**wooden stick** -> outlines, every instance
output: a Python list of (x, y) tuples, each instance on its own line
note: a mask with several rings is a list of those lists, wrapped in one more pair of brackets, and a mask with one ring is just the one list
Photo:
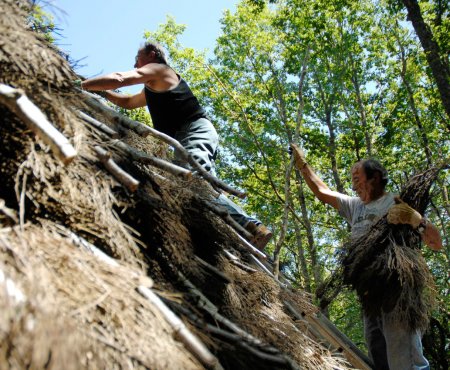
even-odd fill
[(95, 109), (104, 113), (108, 118), (121, 125), (136, 132), (140, 135), (144, 137), (151, 135), (173, 147), (179, 154), (181, 160), (191, 165), (204, 179), (229, 193), (237, 196), (241, 198), (245, 198), (246, 194), (231, 187), (211, 174), (203, 168), (187, 150), (175, 139), (155, 129), (132, 120), (127, 117), (122, 115), (103, 103), (93, 94), (83, 91), (86, 98), (86, 103)]
[(236, 334), (240, 335), (248, 341), (256, 345), (261, 345), (262, 343), (259, 339), (246, 332), (231, 321), (220, 314), (218, 308), (196, 287), (184, 276), (181, 272), (177, 271), (179, 278), (191, 294), (195, 295), (198, 299), (198, 305), (205, 310), (218, 322), (224, 325)]
[[(229, 332), (205, 322), (196, 315), (188, 310), (184, 307), (176, 303), (176, 310), (181, 311), (181, 314), (185, 316), (196, 326), (200, 329), (202, 329), (225, 340), (243, 348), (254, 355), (254, 356), (269, 362), (284, 366), (289, 365), (293, 369), (298, 369), (298, 365), (289, 358), (284, 355), (277, 349), (268, 345), (262, 344), (256, 348), (250, 344), (246, 343), (246, 339), (239, 335)], [(174, 304), (173, 302), (169, 302), (169, 304)]]
[(82, 90), (82, 92), (85, 98), (85, 102), (92, 108), (100, 112), (105, 115), (111, 120), (116, 123), (124, 126), (132, 130), (142, 137), (146, 137), (152, 133), (149, 127), (139, 122), (133, 120), (117, 112), (112, 108), (109, 107), (100, 100), (93, 94)]
[(233, 282), (232, 279), (222, 272), (215, 267), (205, 261), (199, 257), (198, 256), (194, 256), (196, 260), (197, 261), (207, 270), (210, 272), (211, 272), (217, 276), (226, 283), (231, 283)]
[(258, 270), (254, 269), (247, 265), (239, 261), (232, 260), (229, 262), (236, 266), (249, 273), (256, 273), (257, 271)]
[(82, 119), (95, 127), (101, 130), (112, 138), (114, 139), (118, 139), (119, 137), (119, 133), (115, 131), (105, 124), (91, 117), (83, 112), (79, 110), (78, 109), (77, 113)]
[(196, 196), (197, 201), (202, 204), (206, 208), (207, 208), (221, 217), (227, 222), (227, 224), (237, 231), (240, 234), (249, 239), (252, 237), (252, 234), (245, 229), (232, 218), (226, 210), (212, 203), (212, 201), (209, 201), (199, 196)]
[(17, 224), (19, 222), (19, 218), (18, 218), (16, 213), (15, 210), (11, 209), (7, 207), (4, 199), (0, 199), (0, 212)]
[(64, 235), (68, 236), (71, 241), (77, 246), (91, 253), (97, 258), (103, 262), (111, 266), (118, 267), (119, 263), (114, 259), (89, 242), (76, 234), (61, 227), (61, 231)]
[(7, 85), (0, 84), (0, 103), (4, 104), (22, 120), (36, 134), (49, 146), (58, 159), (67, 165), (76, 157), (77, 153), (75, 149), (65, 136), (60, 133), (48, 120), (42, 111), (33, 103), (29, 100), (22, 90), (13, 88)]
[(119, 140), (115, 140), (110, 143), (115, 147), (122, 150), (128, 154), (133, 160), (138, 161), (142, 163), (149, 164), (156, 167), (173, 174), (181, 177), (188, 180), (192, 177), (192, 172), (184, 168), (163, 160), (159, 158), (148, 155), (133, 148), (123, 142)]
[(232, 218), (227, 211), (198, 196), (195, 198), (208, 209), (222, 217), (226, 221), (227, 225), (239, 239), (242, 245), (253, 254), (264, 260), (268, 257), (262, 252), (249, 243), (245, 238), (251, 239), (252, 235)]
[(257, 270), (239, 261), (238, 257), (234, 256), (233, 254), (228, 251), (224, 249), (225, 256), (231, 261), (229, 262), (247, 272), (252, 273), (258, 272), (257, 271)]
[(212, 368), (218, 365), (218, 360), (197, 337), (193, 335), (181, 320), (163, 303), (159, 297), (148, 288), (143, 286), (138, 286), (137, 291), (154, 305), (163, 315), (166, 320), (171, 326), (176, 334), (189, 350), (201, 363), (210, 368)]
[(270, 270), (257, 258), (254, 256), (252, 255), (250, 256), (255, 264), (263, 271), (270, 276), (281, 285), (284, 285), (278, 280), (277, 280)]
[(105, 150), (99, 146), (95, 146), (94, 148), (100, 160), (108, 171), (123, 185), (125, 186), (132, 192), (136, 191), (139, 185), (139, 181), (135, 179), (130, 175), (118, 166), (111, 158), (109, 153)]
[(241, 242), (241, 244), (245, 246), (252, 254), (254, 256), (256, 256), (263, 259), (267, 259), (267, 256), (263, 252), (256, 248), (252, 245), (245, 239), (240, 235), (233, 229), (231, 229), (238, 237)]
[(2, 269), (0, 269), (0, 285), (4, 285), (4, 287), (7, 298), (11, 298), (14, 302), (17, 305), (25, 302), (26, 300), (25, 296), (22, 292), (12, 280), (6, 276)]

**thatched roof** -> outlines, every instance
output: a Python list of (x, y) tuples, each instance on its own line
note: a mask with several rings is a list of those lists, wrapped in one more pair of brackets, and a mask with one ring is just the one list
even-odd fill
[[(94, 369), (137, 368), (160, 369), (243, 368), (272, 369), (276, 368), (343, 369), (352, 368), (337, 348), (321, 342), (321, 337), (312, 331), (307, 319), (317, 320), (316, 310), (308, 295), (277, 281), (263, 270), (247, 244), (222, 214), (210, 204), (216, 190), (200, 176), (177, 175), (149, 164), (132, 157), (129, 147), (151, 157), (166, 158), (171, 155), (165, 143), (151, 136), (141, 136), (93, 105), (92, 99), (71, 85), (76, 76), (68, 64), (51, 45), (27, 28), (25, 22), (26, 1), (3, 0), (0, 4), (0, 83), (19, 90), (0, 102), (1, 127), (0, 146), (0, 310), (0, 362), (5, 369)], [(76, 153), (65, 165), (44, 135), (36, 136), (13, 102), (20, 96), (26, 96), (69, 141)], [(99, 160), (98, 147), (108, 151), (114, 163), (140, 183), (135, 190), (127, 187), (107, 170), (112, 160)], [(80, 110), (118, 132), (118, 140), (81, 118)], [(197, 340), (188, 340), (192, 334)]]

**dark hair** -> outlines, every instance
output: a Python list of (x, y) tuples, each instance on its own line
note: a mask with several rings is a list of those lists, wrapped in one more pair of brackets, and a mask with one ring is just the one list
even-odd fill
[(380, 162), (374, 159), (364, 159), (357, 162), (352, 166), (352, 170), (356, 168), (361, 166), (363, 168), (366, 175), (367, 179), (372, 179), (375, 175), (375, 173), (379, 173), (381, 182), (383, 189), (386, 187), (388, 180), (388, 172)]
[(167, 61), (163, 47), (159, 44), (154, 42), (146, 41), (143, 46), (142, 48), (146, 54), (151, 53), (149, 52), (154, 51), (157, 59), (159, 63), (166, 64), (168, 64)]

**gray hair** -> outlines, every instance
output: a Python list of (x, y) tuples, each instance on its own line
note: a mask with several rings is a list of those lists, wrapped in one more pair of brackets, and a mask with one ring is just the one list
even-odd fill
[(379, 173), (381, 182), (383, 189), (386, 187), (388, 180), (388, 173), (384, 166), (377, 160), (373, 159), (364, 159), (357, 162), (352, 166), (352, 170), (359, 167), (363, 168), (366, 175), (367, 179), (370, 179), (374, 177), (375, 173)]
[(146, 54), (150, 53), (151, 51), (155, 52), (156, 57), (159, 63), (166, 64), (168, 64), (165, 53), (162, 46), (159, 44), (154, 42), (148, 41), (146, 41), (142, 47), (141, 49), (143, 49)]

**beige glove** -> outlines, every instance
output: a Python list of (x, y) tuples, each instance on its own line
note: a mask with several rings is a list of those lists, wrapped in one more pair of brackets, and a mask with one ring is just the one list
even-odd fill
[(291, 143), (290, 146), (292, 153), (294, 157), (294, 162), (296, 166), (299, 170), (303, 169), (306, 165), (307, 164), (305, 156), (303, 150), (297, 145), (293, 143)]
[(396, 204), (391, 207), (388, 212), (387, 221), (392, 224), (407, 224), (411, 225), (415, 229), (417, 229), (421, 223), (423, 218), (420, 213), (415, 210), (406, 203), (401, 200), (400, 198), (396, 197), (395, 200)]

